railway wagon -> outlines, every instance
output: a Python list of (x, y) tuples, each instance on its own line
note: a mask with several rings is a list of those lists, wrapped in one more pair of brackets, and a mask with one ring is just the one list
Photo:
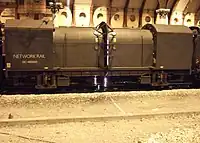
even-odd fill
[(116, 37), (111, 31), (107, 36), (103, 35), (95, 35), (95, 31), (91, 28), (59, 28), (55, 30), (54, 36), (55, 58), (55, 65), (60, 70), (58, 72), (68, 77), (75, 83), (80, 83), (82, 78), (83, 83), (88, 84), (88, 86), (122, 86), (127, 83), (128, 84), (132, 84), (138, 82), (138, 77), (142, 74), (150, 73), (149, 70), (152, 64), (152, 44), (152, 38), (151, 33), (147, 30), (142, 30), (120, 29), (115, 29)]
[(89, 27), (85, 28), (81, 27), (64, 27), (54, 28), (51, 21), (47, 22), (40, 20), (8, 20), (5, 25), (5, 39), (4, 43), (5, 53), (5, 66), (2, 71), (4, 76), (3, 87), (30, 87), (38, 89), (54, 89), (60, 87), (64, 87), (74, 89), (82, 87), (96, 89), (114, 88), (116, 87), (121, 88), (125, 87), (134, 88), (142, 85), (157, 86), (179, 85), (184, 84), (188, 85), (192, 84), (191, 66), (193, 62), (194, 54), (193, 32), (185, 26), (155, 25), (146, 24), (142, 29), (131, 29), (127, 28), (115, 29), (110, 28), (106, 23), (102, 22), (95, 28)]
[(153, 37), (154, 45), (154, 56), (155, 62), (154, 64), (155, 70), (163, 70), (167, 75), (167, 81), (168, 85), (171, 85), (192, 84), (191, 77), (191, 72), (192, 58), (194, 57), (193, 48), (194, 47), (193, 42), (193, 33), (188, 27), (181, 25), (155, 25), (147, 24), (141, 29), (147, 29), (151, 31)]

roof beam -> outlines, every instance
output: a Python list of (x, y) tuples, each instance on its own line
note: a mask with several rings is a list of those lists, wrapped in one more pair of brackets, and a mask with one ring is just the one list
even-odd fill
[(158, 0), (159, 8), (166, 8), (167, 6), (167, 4), (168, 0)]
[[(172, 12), (174, 8), (178, 2), (180, 0), (174, 0), (172, 4), (172, 5), (171, 9), (169, 13), (168, 23), (170, 23), (170, 19), (171, 19)], [(168, 1), (167, 6), (169, 2), (169, 0)]]
[(75, 0), (73, 0), (71, 7), (72, 19), (72, 25), (76, 24), (75, 23), (75, 18), (73, 18), (74, 16), (74, 6)]
[(200, 13), (200, 6), (199, 6), (196, 12), (197, 14)]
[(109, 5), (108, 16), (109, 14), (108, 19), (108, 24), (111, 25), (111, 20), (112, 14), (111, 9), (112, 11), (112, 6), (113, 0), (109, 0)]
[[(180, 0), (174, 0), (172, 4), (171, 11), (172, 11)], [(168, 2), (169, 2), (169, 1), (168, 0)]]
[(192, 13), (196, 13), (197, 12), (199, 7), (200, 7), (200, 0), (193, 0), (189, 2), (184, 11), (184, 13), (189, 13), (187, 12)]
[(147, 0), (143, 0), (143, 1), (139, 10), (139, 27), (143, 26), (142, 25), (142, 15), (144, 10), (145, 4)]
[(197, 10), (196, 15), (198, 18), (199, 21), (200, 19), (200, 5)]
[(92, 5), (96, 7), (108, 7), (109, 5), (109, 0), (92, 0)]
[(188, 12), (188, 7), (191, 2), (190, 0), (189, 0), (183, 11), (183, 14), (186, 15), (190, 12)]
[(180, 0), (178, 1), (177, 2), (175, 6), (174, 6), (172, 10), (175, 11), (179, 11), (183, 12), (187, 6), (190, 1), (191, 0)]
[(156, 23), (156, 17), (157, 13), (156, 11), (157, 9), (161, 8), (165, 8), (161, 6), (160, 3), (161, 0), (156, 1), (158, 2), (157, 5), (156, 9), (154, 12), (154, 23)]
[(124, 16), (123, 27), (127, 27), (127, 20), (128, 8), (130, 1), (131, 0), (126, 0), (125, 6), (124, 9)]

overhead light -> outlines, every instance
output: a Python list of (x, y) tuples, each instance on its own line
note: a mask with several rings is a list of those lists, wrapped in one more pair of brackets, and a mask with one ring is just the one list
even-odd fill
[(49, 5), (52, 6), (53, 4), (53, 2), (49, 2)]
[(49, 2), (49, 5), (52, 6), (56, 6), (63, 7), (63, 4), (60, 2)]
[(62, 3), (61, 2), (57, 2), (54, 0), (53, 2), (49, 2), (50, 8), (53, 14), (54, 14), (59, 11), (59, 10), (64, 8)]
[(156, 13), (161, 12), (170, 12), (170, 9), (165, 9), (161, 8), (161, 9), (156, 10)]

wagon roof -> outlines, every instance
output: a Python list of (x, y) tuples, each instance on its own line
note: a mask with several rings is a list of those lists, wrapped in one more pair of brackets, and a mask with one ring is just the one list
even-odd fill
[(39, 29), (53, 29), (53, 25), (52, 21), (50, 21), (46, 24), (43, 20), (36, 20), (28, 19), (18, 20), (10, 19), (8, 20), (7, 20), (5, 24), (5, 28), (24, 28)]

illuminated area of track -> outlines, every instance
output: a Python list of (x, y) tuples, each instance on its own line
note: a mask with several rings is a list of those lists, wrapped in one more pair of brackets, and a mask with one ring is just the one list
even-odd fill
[[(173, 142), (200, 142), (199, 125), (200, 119), (200, 90), (190, 89), (192, 90), (178, 90), (129, 92), (123, 92), (79, 94), (51, 95), (3, 96), (0, 97), (0, 108), (1, 112), (0, 117), (0, 142), (29, 142), (33, 143), (38, 142), (56, 143), (75, 142), (75, 143), (84, 142), (90, 143), (97, 142), (110, 142), (114, 143), (133, 142), (146, 142), (157, 141), (158, 143)], [(30, 124), (25, 120), (44, 119), (43, 123)], [(181, 112), (199, 112), (196, 114), (170, 115), (172, 113), (179, 113)], [(21, 123), (14, 126), (8, 126), (11, 122), (15, 123), (17, 119)], [(162, 114), (165, 113), (165, 116), (159, 116), (155, 115), (151, 116), (153, 114)], [(54, 117), (54, 123), (51, 125), (49, 121)], [(59, 121), (62, 116), (62, 123)], [(5, 126), (6, 121), (10, 122)], [(7, 119), (11, 116), (12, 119)], [(78, 121), (76, 117), (79, 117)]]

